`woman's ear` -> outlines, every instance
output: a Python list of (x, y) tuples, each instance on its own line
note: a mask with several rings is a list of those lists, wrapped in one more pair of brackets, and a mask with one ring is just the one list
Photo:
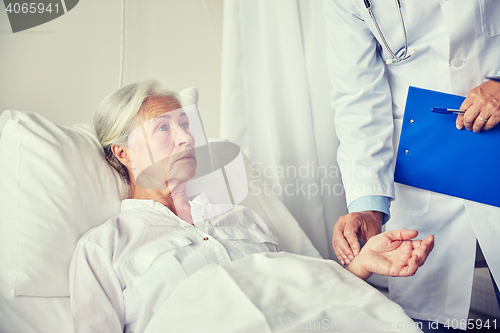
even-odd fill
[(115, 157), (124, 165), (128, 167), (130, 166), (130, 157), (129, 153), (127, 149), (119, 145), (111, 145), (111, 150)]

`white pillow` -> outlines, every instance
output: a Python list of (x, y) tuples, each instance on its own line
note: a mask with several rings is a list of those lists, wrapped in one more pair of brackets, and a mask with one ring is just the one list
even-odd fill
[(123, 182), (106, 161), (99, 143), (91, 126), (86, 124), (69, 127), (55, 125), (38, 114), (30, 112), (6, 111), (0, 116), (5, 123), (0, 139), (0, 219), (4, 236), (5, 252), (2, 251), (9, 269), (11, 285), (15, 296), (69, 296), (68, 276), (69, 266), (73, 251), (80, 236), (92, 227), (102, 223), (119, 211), (121, 201), (124, 197), (124, 189)]
[[(119, 212), (121, 200), (125, 197), (127, 187), (118, 174), (106, 161), (103, 152), (92, 127), (87, 124), (75, 125), (71, 127), (56, 125), (38, 114), (31, 112), (5, 111), (0, 117), (0, 230), (2, 236), (0, 254), (7, 265), (7, 271), (3, 266), (1, 274), (9, 274), (10, 286), (15, 296), (35, 296), (48, 297), (69, 296), (68, 271), (73, 252), (77, 242), (81, 235), (94, 226), (101, 224)], [(198, 94), (195, 87), (187, 89), (180, 93), (183, 105), (197, 104)]]

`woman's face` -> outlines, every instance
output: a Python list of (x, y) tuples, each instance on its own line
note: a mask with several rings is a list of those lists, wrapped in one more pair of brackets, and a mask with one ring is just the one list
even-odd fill
[(154, 97), (146, 100), (144, 110), (141, 115), (141, 125), (129, 136), (129, 150), (133, 174), (136, 180), (142, 171), (156, 162), (161, 161), (165, 180), (170, 185), (180, 182), (185, 182), (193, 177), (196, 171), (196, 158), (194, 150), (195, 142), (189, 128), (189, 119), (179, 104), (175, 99), (168, 97)]

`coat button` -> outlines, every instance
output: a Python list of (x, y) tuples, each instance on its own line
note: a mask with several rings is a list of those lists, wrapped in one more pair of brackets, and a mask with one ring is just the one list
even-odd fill
[(457, 67), (457, 68), (462, 66), (463, 62), (464, 61), (460, 58), (456, 58), (451, 61), (452, 66)]
[(210, 238), (207, 237), (204, 237), (203, 240), (206, 241)]

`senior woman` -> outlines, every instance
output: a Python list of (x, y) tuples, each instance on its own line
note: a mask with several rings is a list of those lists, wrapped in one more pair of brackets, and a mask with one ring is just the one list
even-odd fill
[[(175, 93), (162, 89), (156, 81), (146, 81), (127, 86), (108, 96), (99, 106), (94, 119), (94, 126), (108, 161), (130, 185), (130, 199), (123, 200), (120, 213), (103, 224), (88, 231), (79, 241), (72, 260), (70, 271), (71, 303), (75, 332), (142, 332), (155, 312), (177, 287), (189, 276), (210, 263), (233, 261), (256, 253), (281, 251), (280, 245), (263, 220), (255, 212), (239, 206), (228, 210), (227, 205), (211, 205), (204, 193), (190, 199), (186, 193), (186, 182), (196, 174), (195, 140), (189, 129), (189, 120)], [(422, 241), (410, 241), (417, 235), (416, 231), (404, 229), (381, 234), (369, 240), (361, 252), (346, 269), (364, 279), (375, 273), (397, 276), (412, 275), (424, 262), (433, 245), (432, 235)], [(160, 156), (164, 186), (155, 189), (141, 187), (137, 180), (153, 159), (153, 155)]]

